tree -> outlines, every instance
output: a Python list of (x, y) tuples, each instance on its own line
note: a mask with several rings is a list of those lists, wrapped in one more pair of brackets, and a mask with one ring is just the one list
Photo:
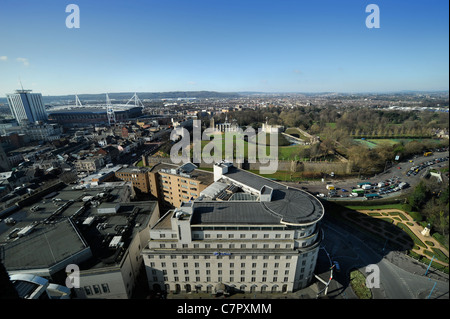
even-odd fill
[(416, 210), (420, 210), (425, 203), (427, 198), (427, 189), (422, 180), (414, 189), (414, 190), (408, 199), (408, 202), (412, 208)]

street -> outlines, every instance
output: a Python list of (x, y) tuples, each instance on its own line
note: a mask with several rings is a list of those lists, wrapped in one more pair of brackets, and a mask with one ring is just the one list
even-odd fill
[(316, 272), (323, 280), (327, 281), (330, 275), (330, 259), (339, 263), (341, 270), (333, 272), (333, 279), (328, 288), (328, 298), (351, 299), (356, 298), (349, 284), (349, 275), (351, 270), (358, 269), (366, 276), (370, 274), (368, 265), (376, 265), (379, 269), (379, 288), (372, 288), (373, 299), (449, 299), (449, 290), (448, 275), (430, 270), (425, 277), (427, 266), (416, 261), (407, 256), (402, 252), (385, 249), (383, 244), (336, 220), (328, 217), (322, 223), (324, 238), (320, 252)]
[[(340, 179), (336, 179), (333, 177), (329, 177), (323, 181), (308, 181), (296, 183), (292, 182), (282, 182), (282, 183), (291, 187), (301, 188), (315, 195), (321, 193), (326, 195), (329, 191), (325, 188), (327, 184), (333, 184), (338, 190), (337, 196), (347, 195), (352, 191), (352, 187), (356, 187), (358, 183), (365, 182), (373, 184), (393, 178), (399, 178), (400, 181), (408, 183), (409, 187), (403, 190), (382, 195), (383, 198), (395, 197), (414, 187), (419, 183), (420, 179), (426, 173), (428, 168), (439, 168), (448, 165), (448, 161), (446, 161), (432, 165), (422, 170), (416, 175), (407, 176), (407, 172), (413, 167), (425, 162), (440, 158), (448, 158), (449, 154), (448, 150), (444, 152), (436, 152), (430, 156), (418, 156), (411, 161), (399, 162), (382, 173), (364, 179), (358, 178)], [(362, 197), (335, 197), (326, 199), (331, 200), (345, 200), (360, 201), (365, 199)], [(342, 189), (349, 191), (343, 193)], [(448, 177), (443, 179), (448, 181)]]

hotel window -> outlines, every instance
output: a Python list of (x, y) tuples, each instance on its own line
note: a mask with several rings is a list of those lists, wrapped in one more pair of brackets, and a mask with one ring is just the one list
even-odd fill
[(92, 293), (90, 286), (85, 286), (84, 288), (86, 295), (91, 295)]
[(100, 288), (98, 285), (93, 285), (94, 293), (96, 294), (100, 294), (101, 293)]
[(110, 292), (108, 284), (105, 283), (101, 285), (102, 287), (103, 293), (108, 293)]

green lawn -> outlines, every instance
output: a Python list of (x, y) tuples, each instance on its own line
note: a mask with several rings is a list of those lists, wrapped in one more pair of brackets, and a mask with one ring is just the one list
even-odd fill
[[(278, 151), (277, 155), (279, 160), (305, 160), (299, 157), (299, 153), (302, 148), (309, 148), (309, 145), (298, 145), (280, 146), (280, 139), (278, 145)], [(216, 136), (209, 141), (201, 141), (201, 145), (202, 153), (206, 145), (207, 146), (212, 147), (215, 141), (222, 145), (222, 158), (225, 159), (225, 139), (223, 135)], [(246, 141), (243, 141), (244, 149), (244, 157), (248, 159), (249, 146), (255, 147), (255, 151), (258, 160), (258, 145), (250, 145), (250, 143)], [(270, 145), (269, 147), (270, 140), (268, 137), (266, 140), (267, 145), (266, 148), (266, 156), (272, 155), (270, 153)], [(234, 153), (236, 149), (236, 141), (234, 141), (233, 146)], [(215, 150), (211, 149), (211, 156), (215, 156), (213, 151)], [(192, 155), (192, 148), (191, 153)]]
[(372, 293), (370, 289), (366, 287), (366, 279), (364, 275), (358, 270), (353, 270), (350, 274), (350, 284), (354, 292), (359, 299), (371, 299), (372, 297)]

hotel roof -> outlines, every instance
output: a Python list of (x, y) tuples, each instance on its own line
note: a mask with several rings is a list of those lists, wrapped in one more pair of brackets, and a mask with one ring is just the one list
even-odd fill
[(255, 174), (230, 166), (227, 172), (222, 174), (222, 178), (236, 184), (244, 189), (249, 189), (252, 194), (268, 195), (264, 199), (261, 195), (259, 200), (249, 201), (208, 201), (195, 200), (193, 208), (192, 224), (277, 224), (308, 225), (318, 222), (324, 216), (324, 208), (320, 201), (312, 195), (302, 190), (286, 186)]

